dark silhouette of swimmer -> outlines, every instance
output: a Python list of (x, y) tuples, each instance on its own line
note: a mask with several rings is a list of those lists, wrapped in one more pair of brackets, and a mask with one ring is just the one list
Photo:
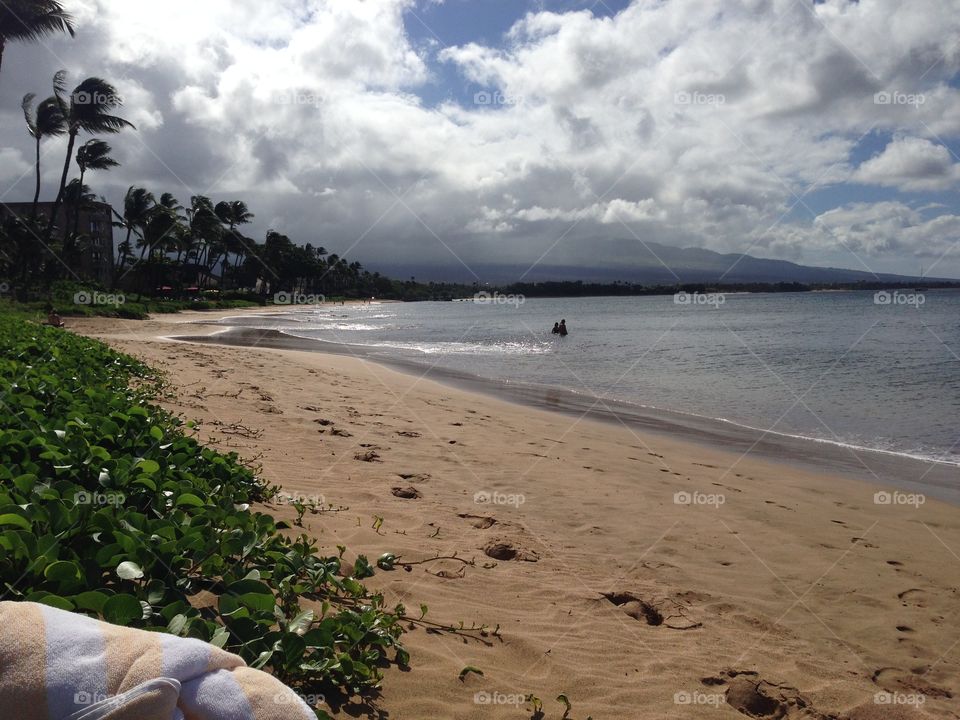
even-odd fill
[(562, 319), (559, 325), (559, 333), (561, 337), (566, 337), (568, 334), (568, 332), (565, 319)]
[(552, 334), (560, 334), (560, 330), (559, 323), (555, 323), (552, 330)]

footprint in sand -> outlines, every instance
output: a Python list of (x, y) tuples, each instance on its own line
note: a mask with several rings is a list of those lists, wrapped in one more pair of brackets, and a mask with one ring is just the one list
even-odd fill
[(926, 594), (922, 589), (916, 588), (912, 588), (898, 594), (898, 599), (900, 600), (903, 607), (910, 607), (925, 608), (927, 600)]
[(484, 547), (483, 551), (487, 556), (496, 560), (507, 561), (515, 561), (536, 562), (539, 560), (539, 556), (536, 552), (525, 549), (507, 541), (495, 541)]
[(603, 597), (612, 604), (620, 608), (630, 617), (653, 627), (662, 626), (678, 630), (688, 630), (702, 627), (702, 623), (693, 620), (688, 616), (686, 606), (676, 601), (668, 599), (651, 602), (629, 591), (614, 591), (607, 593), (601, 593)]
[(494, 517), (475, 515), (464, 513), (457, 515), (461, 518), (470, 521), (474, 528), (483, 530), (488, 529), (497, 523), (497, 521)]
[(788, 720), (803, 718), (813, 720), (834, 720), (838, 715), (818, 711), (809, 700), (801, 695), (798, 689), (790, 686), (768, 682), (752, 671), (725, 670), (716, 677), (703, 678), (701, 682), (712, 687), (727, 685), (726, 700), (729, 705), (743, 715), (754, 718), (784, 719)]
[(875, 684), (887, 692), (896, 693), (918, 693), (928, 698), (945, 699), (950, 699), (954, 697), (952, 691), (931, 684), (923, 679), (926, 669), (918, 667), (919, 673), (913, 672), (895, 667), (883, 667), (874, 672), (872, 679)]
[(355, 453), (354, 458), (359, 461), (366, 462), (381, 462), (380, 456), (376, 451), (372, 450), (368, 450), (364, 452), (359, 452)]
[(404, 480), (416, 483), (419, 482), (424, 482), (428, 481), (431, 477), (431, 475), (424, 473), (397, 473), (397, 476)]
[(419, 438), (423, 436), (420, 433), (413, 431), (397, 431), (397, 435), (407, 438)]
[(424, 496), (415, 488), (411, 487), (402, 488), (404, 487), (395, 487), (390, 490), (393, 496), (403, 499), (420, 499)]

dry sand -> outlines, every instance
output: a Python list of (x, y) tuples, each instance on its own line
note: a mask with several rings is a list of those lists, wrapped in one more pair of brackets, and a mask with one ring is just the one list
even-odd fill
[[(100, 338), (166, 372), (175, 390), (166, 407), (202, 422), (201, 435), (248, 458), (260, 457), (265, 477), (289, 492), (349, 509), (306, 518), (306, 527), (331, 554), (339, 543), (372, 559), (389, 550), (410, 561), (455, 554), (475, 564), (443, 560), (378, 575), (369, 582), (411, 609), (425, 603), (433, 621), (501, 626), (485, 643), (415, 630), (407, 635), (412, 671), (389, 669), (376, 708), (344, 707), (345, 715), (403, 720), (531, 717), (527, 693), (543, 699), (548, 720), (564, 715), (558, 694), (569, 697), (573, 719), (707, 718), (960, 718), (960, 515), (956, 507), (928, 499), (922, 506), (875, 504), (876, 486), (599, 423), (565, 417), (462, 391), (356, 359), (315, 353), (184, 344), (156, 338), (161, 335), (197, 334), (197, 327), (174, 327), (199, 317), (190, 313), (149, 321), (67, 320), (71, 329)], [(676, 493), (696, 494), (701, 504), (677, 504)], [(465, 666), (476, 666), (485, 674), (457, 678)], [(291, 508), (277, 506), (274, 514), (290, 518)]]

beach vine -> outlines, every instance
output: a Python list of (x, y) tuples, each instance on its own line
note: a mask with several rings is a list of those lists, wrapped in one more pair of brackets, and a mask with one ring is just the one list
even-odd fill
[[(4, 598), (36, 602), (96, 617), (115, 624), (200, 639), (241, 656), (252, 667), (266, 669), (302, 694), (330, 693), (367, 698), (376, 691), (386, 664), (409, 665), (409, 655), (400, 641), (408, 623), (430, 625), (423, 607), (420, 616), (408, 616), (404, 606), (388, 607), (383, 595), (362, 584), (376, 569), (362, 555), (349, 567), (342, 555), (324, 556), (313, 540), (252, 506), (270, 501), (276, 493), (234, 454), (224, 454), (200, 444), (181, 421), (152, 402), (162, 389), (158, 377), (145, 365), (98, 342), (9, 317), (0, 317), (0, 342), (7, 349), (0, 362), (0, 581)], [(479, 629), (433, 625), (439, 631), (481, 633)], [(319, 719), (329, 717), (324, 709), (315, 708)]]

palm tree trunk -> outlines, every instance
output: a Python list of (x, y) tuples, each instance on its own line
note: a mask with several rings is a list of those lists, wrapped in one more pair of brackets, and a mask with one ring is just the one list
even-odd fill
[[(115, 259), (111, 247), (111, 262), (112, 266), (110, 288), (111, 290), (115, 289), (118, 279), (117, 275), (125, 264), (127, 255), (125, 248), (128, 248), (133, 229), (132, 225), (128, 225), (126, 238), (119, 255)], [(117, 214), (115, 210), (113, 214)]]
[(58, 193), (52, 209), (51, 214), (45, 233), (45, 241), (48, 245), (52, 237), (54, 226), (56, 222), (57, 214), (62, 204), (64, 195), (75, 143), (78, 130), (71, 130), (69, 134), (68, 146), (63, 169)]
[[(81, 207), (79, 200), (76, 204), (74, 211), (73, 234), (75, 242), (79, 229), (79, 218)], [(81, 169), (80, 179), (79, 196), (78, 200), (82, 199), (83, 193), (83, 182), (85, 174), (85, 169)]]
[(35, 162), (36, 176), (35, 193), (31, 209), (30, 220), (34, 221), (36, 218), (41, 188), (41, 158), (40, 154), (41, 148), (41, 141), (38, 131), (38, 136), (36, 139), (36, 158)]

